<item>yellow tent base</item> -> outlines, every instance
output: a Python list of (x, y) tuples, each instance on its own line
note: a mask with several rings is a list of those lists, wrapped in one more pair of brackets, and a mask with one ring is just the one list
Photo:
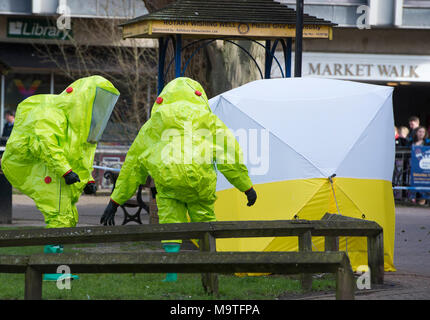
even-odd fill
[[(320, 220), (326, 212), (338, 213), (331, 186), (328, 179), (317, 178), (313, 179), (293, 180), (254, 185), (258, 195), (258, 199), (255, 205), (247, 208), (245, 196), (234, 188), (217, 192), (218, 199), (215, 205), (215, 212), (219, 221), (244, 220), (290, 220), (296, 218), (310, 220)], [(334, 189), (340, 214), (351, 217), (375, 221), (384, 229), (384, 271), (396, 271), (393, 262), (395, 227), (395, 213), (391, 182), (382, 180), (343, 178), (334, 178)], [(298, 251), (298, 237), (217, 239), (217, 251)], [(367, 266), (367, 240), (362, 237), (340, 237), (339, 249), (347, 252), (354, 271), (361, 266)], [(312, 237), (313, 251), (324, 251), (324, 237)]]

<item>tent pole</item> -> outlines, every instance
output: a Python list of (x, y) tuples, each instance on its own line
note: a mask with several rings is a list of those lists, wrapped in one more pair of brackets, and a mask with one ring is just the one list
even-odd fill
[[(343, 215), (340, 212), (336, 196), (334, 188), (334, 184), (333, 179), (336, 175), (336, 174), (331, 175), (333, 176), (328, 177), (329, 181), (331, 185), (332, 190), (335, 202), (337, 209), (339, 215)], [(346, 252), (348, 252), (347, 236), (346, 238), (345, 236), (346, 244)]]
[(334, 189), (334, 187), (333, 178), (337, 175), (335, 174), (331, 175), (333, 176), (328, 177), (329, 181), (331, 185), (332, 190), (335, 202), (337, 209), (339, 215), (343, 215), (340, 212), (336, 196)]

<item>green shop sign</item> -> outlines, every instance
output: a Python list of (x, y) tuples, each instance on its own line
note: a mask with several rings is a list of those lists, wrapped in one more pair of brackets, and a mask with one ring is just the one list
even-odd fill
[(48, 39), (69, 40), (72, 36), (72, 30), (62, 29), (58, 29), (56, 22), (46, 19), (29, 19), (9, 18), (8, 21), (7, 33), (7, 37), (12, 38), (20, 38), (43, 39)]

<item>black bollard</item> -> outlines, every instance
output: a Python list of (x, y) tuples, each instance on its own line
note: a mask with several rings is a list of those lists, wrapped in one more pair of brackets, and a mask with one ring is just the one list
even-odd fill
[(0, 224), (11, 224), (12, 222), (12, 187), (8, 180), (6, 178), (4, 174), (0, 173)]

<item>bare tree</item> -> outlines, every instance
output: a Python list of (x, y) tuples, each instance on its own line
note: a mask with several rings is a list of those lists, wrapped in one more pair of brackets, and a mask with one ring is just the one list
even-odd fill
[[(153, 45), (146, 40), (136, 39), (123, 40), (119, 24), (125, 21), (111, 18), (100, 19), (102, 18), (92, 19), (72, 18), (73, 32), (67, 41), (57, 40), (49, 44), (35, 45), (39, 55), (56, 64), (61, 73), (72, 81), (77, 78), (97, 74), (109, 79), (120, 91), (121, 95), (113, 114), (113, 121), (119, 128), (121, 140), (133, 141), (138, 131), (147, 119), (149, 115), (150, 105), (154, 102), (156, 91), (157, 59), (157, 52)], [(105, 8), (107, 13), (109, 8)]]
[[(190, 77), (200, 82), (203, 86), (209, 97), (211, 97), (261, 77), (257, 67), (251, 62), (249, 58), (239, 47), (227, 42), (221, 40), (217, 40), (203, 49), (193, 57), (186, 71), (185, 75)], [(235, 40), (235, 42), (248, 51), (256, 60), (261, 65), (264, 60), (265, 52), (262, 47), (248, 40)], [(178, 0), (143, 0), (147, 9), (150, 13), (177, 1)], [(183, 52), (183, 61), (187, 61), (191, 54), (196, 48), (196, 46), (191, 46)], [(170, 45), (166, 56), (172, 58), (173, 56), (173, 49)], [(174, 77), (172, 67), (166, 80), (166, 82)], [(184, 48), (191, 40), (184, 41)]]

